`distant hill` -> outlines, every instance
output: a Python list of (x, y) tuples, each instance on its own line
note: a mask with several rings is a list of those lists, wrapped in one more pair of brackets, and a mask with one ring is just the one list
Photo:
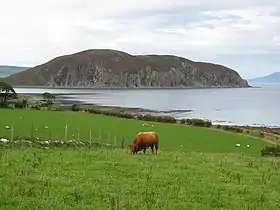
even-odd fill
[(195, 62), (184, 58), (171, 55), (131, 55), (125, 52), (107, 49), (94, 49), (80, 52), (55, 58), (46, 63), (12, 75), (6, 78), (5, 81), (14, 86), (39, 86), (62, 87), (83, 87), (106, 88), (145, 88), (149, 87), (156, 88), (182, 87), (197, 88), (220, 87), (249, 87), (247, 81), (241, 78), (237, 72), (231, 69), (221, 65), (211, 63), (199, 62)]
[(0, 77), (6, 77), (12, 75), (12, 74), (20, 72), (25, 70), (29, 68), (29, 67), (12, 66), (3, 65), (0, 65)]
[(275, 72), (273, 73), (263, 77), (259, 77), (251, 79), (248, 80), (249, 83), (280, 83), (280, 72)]

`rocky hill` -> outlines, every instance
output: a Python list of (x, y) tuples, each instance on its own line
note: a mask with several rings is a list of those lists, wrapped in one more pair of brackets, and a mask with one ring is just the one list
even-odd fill
[(140, 55), (136, 56), (128, 54), (124, 52), (112, 50), (88, 50), (69, 55), (58, 57), (46, 63), (12, 75), (4, 80), (14, 86), (40, 86), (63, 87), (94, 87), (98, 88), (107, 87), (126, 87), (131, 88), (138, 87), (189, 87), (193, 88), (206, 87), (249, 87), (247, 81), (241, 78), (239, 74), (233, 70), (223, 66), (210, 63), (196, 62), (180, 57), (169, 55)]

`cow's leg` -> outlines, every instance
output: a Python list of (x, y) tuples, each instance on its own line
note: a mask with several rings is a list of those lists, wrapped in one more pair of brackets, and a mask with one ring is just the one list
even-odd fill
[(154, 153), (154, 145), (153, 143), (150, 147), (152, 152), (153, 155)]
[(155, 144), (156, 153), (157, 155), (158, 145), (158, 144)]
[(144, 155), (146, 152), (146, 146), (143, 150)]

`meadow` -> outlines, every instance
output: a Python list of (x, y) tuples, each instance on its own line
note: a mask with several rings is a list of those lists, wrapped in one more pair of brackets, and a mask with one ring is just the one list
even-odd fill
[[(65, 136), (65, 127), (67, 124), (67, 139), (76, 139), (85, 141), (90, 140), (90, 131), (93, 140), (97, 141), (100, 134), (104, 142), (120, 145), (124, 137), (127, 146), (139, 131), (154, 131), (158, 132), (160, 139), (160, 150), (173, 151), (212, 152), (233, 153), (260, 154), (261, 149), (270, 144), (262, 140), (240, 134), (229, 132), (225, 132), (209, 128), (192, 127), (185, 125), (151, 122), (147, 122), (149, 126), (143, 126), (144, 121), (92, 114), (80, 112), (62, 111), (45, 111), (17, 109), (0, 109), (0, 138), (4, 136), (10, 140), (11, 132), (11, 127), (13, 127), (13, 137), (20, 136), (27, 138), (31, 137), (46, 140), (50, 139), (57, 140), (64, 140)], [(241, 146), (237, 148), (235, 146), (238, 142)], [(8, 125), (10, 129), (5, 129)], [(250, 145), (249, 149), (245, 145)]]
[[(89, 139), (89, 130), (92, 130), (92, 135), (97, 137), (101, 128), (104, 141), (109, 141), (113, 135), (118, 141), (124, 136), (128, 145), (139, 131), (153, 130), (159, 133), (160, 138), (159, 155), (152, 155), (149, 149), (145, 156), (142, 152), (133, 156), (129, 155), (129, 150), (128, 146), (123, 149), (91, 147), (61, 148), (4, 147), (0, 147), (0, 209), (200, 209), (279, 209), (280, 159), (260, 156), (260, 150), (270, 143), (245, 135), (208, 128), (194, 127), (186, 125), (148, 122), (149, 126), (143, 126), (143, 121), (78, 112), (62, 111), (44, 111), (16, 109), (0, 109), (0, 137), (5, 136), (9, 137), (11, 130), (5, 126), (14, 127), (14, 136), (28, 136), (32, 133), (41, 138), (64, 139), (64, 125), (68, 126), (69, 139), (79, 131), (79, 138), (85, 141)], [(240, 143), (242, 147), (235, 147), (235, 143)]]
[(200, 210), (217, 209), (279, 209), (280, 197), (279, 185), (280, 181), (280, 161), (272, 158), (253, 157), (248, 155), (232, 154), (217, 154), (190, 152), (163, 151), (158, 155), (151, 155), (150, 150), (146, 155), (140, 154), (133, 156), (129, 156), (126, 150), (118, 149), (76, 148), (43, 150), (32, 148), (26, 149), (15, 149), (1, 150), (0, 161), (0, 209), (109, 209), (196, 209)]

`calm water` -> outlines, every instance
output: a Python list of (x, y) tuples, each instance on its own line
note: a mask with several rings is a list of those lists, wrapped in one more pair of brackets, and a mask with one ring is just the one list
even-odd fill
[(131, 107), (138, 107), (159, 110), (189, 109), (194, 111), (190, 113), (181, 113), (173, 114), (175, 118), (193, 117), (197, 117), (211, 120), (215, 123), (226, 124), (253, 125), (280, 126), (280, 118), (279, 114), (280, 102), (280, 86), (262, 86), (261, 88), (235, 89), (191, 89), (185, 90), (181, 89), (165, 90), (147, 90), (143, 89), (139, 90), (103, 90), (81, 89), (49, 89), (27, 88), (14, 88), (19, 93), (40, 93), (47, 92), (65, 94), (70, 93), (74, 95), (63, 95), (68, 100), (77, 100), (83, 102), (104, 105)]

